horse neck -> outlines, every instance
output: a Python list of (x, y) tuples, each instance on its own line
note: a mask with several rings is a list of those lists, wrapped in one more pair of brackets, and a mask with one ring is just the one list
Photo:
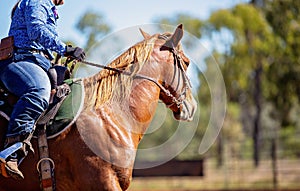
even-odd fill
[(157, 85), (156, 85), (152, 82), (145, 80), (135, 80), (133, 90), (132, 88), (132, 93), (129, 98), (129, 103), (130, 113), (133, 119), (135, 120), (136, 124), (139, 124), (141, 133), (144, 133), (148, 127), (154, 116), (157, 106), (159, 98), (159, 94), (160, 90)]
[[(124, 75), (116, 75), (116, 73), (109, 71), (105, 71), (89, 78), (84, 79), (85, 93), (85, 108), (96, 110), (105, 107), (110, 108), (110, 112), (120, 119), (126, 119), (125, 126), (131, 126), (132, 130), (131, 129), (132, 134), (135, 138), (140, 139), (148, 127), (154, 116), (159, 98), (160, 90), (156, 84), (148, 80), (136, 78)], [(147, 62), (139, 70), (138, 74), (154, 78), (160, 77), (160, 70), (153, 68), (154, 64)], [(129, 78), (133, 79), (129, 86), (126, 87), (126, 82)], [(119, 83), (125, 80), (124, 84), (119, 85), (117, 89), (114, 84)], [(127, 97), (122, 95), (127, 94)]]
[(153, 47), (149, 48), (149, 44), (146, 42), (141, 42), (131, 48), (110, 64), (110, 66), (124, 69), (131, 72), (132, 76), (121, 74), (107, 70), (103, 70), (97, 74), (89, 78), (84, 79), (85, 93), (85, 108), (87, 108), (95, 110), (106, 107), (110, 109), (113, 114), (121, 119), (126, 119), (126, 125), (136, 129), (131, 131), (137, 134), (143, 134), (154, 116), (159, 97), (160, 90), (155, 83), (145, 79), (134, 78), (135, 74), (138, 74), (157, 79), (162, 71), (161, 69), (157, 69), (157, 65), (153, 60), (152, 55)]

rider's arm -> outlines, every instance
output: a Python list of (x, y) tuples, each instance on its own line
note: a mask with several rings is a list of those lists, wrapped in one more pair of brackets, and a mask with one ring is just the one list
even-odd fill
[(42, 0), (29, 0), (24, 12), (27, 28), (28, 34), (30, 39), (42, 45), (45, 49), (49, 49), (58, 53), (62, 55), (66, 52), (66, 44), (61, 41), (58, 36), (56, 22), (55, 13), (55, 6), (48, 1)]

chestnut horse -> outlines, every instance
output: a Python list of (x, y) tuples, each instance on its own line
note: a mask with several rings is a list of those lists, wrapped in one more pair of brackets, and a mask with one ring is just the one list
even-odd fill
[[(174, 117), (178, 120), (190, 121), (194, 116), (197, 104), (192, 95), (190, 83), (186, 75), (186, 71), (190, 61), (184, 54), (180, 42), (183, 35), (182, 25), (179, 25), (173, 34), (169, 33), (150, 35), (141, 30), (144, 40), (134, 45), (109, 64), (109, 66), (126, 72), (118, 72), (110, 70), (103, 70), (91, 77), (81, 79), (83, 83), (85, 96), (83, 108), (75, 123), (64, 133), (48, 141), (50, 156), (55, 163), (55, 169), (56, 189), (60, 191), (77, 191), (81, 190), (85, 191), (106, 190), (114, 191), (127, 190), (130, 184), (135, 157), (138, 145), (154, 115), (159, 98), (172, 110)], [(40, 190), (39, 178), (36, 166), (39, 155), (30, 153), (20, 165), (20, 170), (24, 173), (25, 179), (18, 181), (8, 178), (0, 178), (0, 191)], [(36, 139), (32, 140), (34, 150), (38, 151)], [(3, 121), (0, 135), (4, 134)]]

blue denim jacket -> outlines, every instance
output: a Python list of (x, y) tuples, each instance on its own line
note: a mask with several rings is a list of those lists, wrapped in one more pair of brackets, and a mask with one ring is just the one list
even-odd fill
[(66, 45), (58, 38), (57, 27), (56, 21), (58, 17), (55, 6), (51, 0), (21, 0), (13, 15), (11, 24), (9, 32), (9, 36), (14, 36), (15, 46), (22, 49), (31, 49), (42, 50), (47, 52), (51, 54), (52, 50), (62, 55), (64, 54)]

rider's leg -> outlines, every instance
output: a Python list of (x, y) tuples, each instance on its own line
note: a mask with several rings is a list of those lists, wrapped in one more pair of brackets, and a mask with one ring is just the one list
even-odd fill
[[(8, 90), (20, 98), (14, 107), (10, 120), (6, 136), (7, 136), (6, 148), (7, 147), (17, 142), (24, 142), (29, 143), (32, 134), (34, 130), (36, 120), (38, 119), (43, 112), (48, 106), (49, 102), (50, 90), (51, 89), (49, 79), (46, 72), (40, 67), (33, 63), (25, 61), (20, 61), (22, 62), (12, 63), (7, 66), (4, 71), (1, 72), (1, 80)], [(19, 160), (25, 156), (22, 152), (18, 151), (8, 158), (5, 167), (9, 174), (10, 174), (15, 178), (23, 178), (23, 174), (19, 171), (18, 166)], [(27, 145), (24, 143), (24, 150)]]

